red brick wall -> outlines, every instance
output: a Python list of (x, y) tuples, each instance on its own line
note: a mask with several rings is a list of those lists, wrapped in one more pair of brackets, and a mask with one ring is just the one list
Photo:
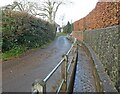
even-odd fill
[(90, 30), (98, 28), (104, 28), (110, 26), (118, 25), (119, 24), (120, 16), (120, 6), (119, 8), (120, 4), (120, 0), (119, 2), (98, 2), (95, 8), (96, 9), (94, 9), (85, 17), (75, 22), (74, 23), (74, 31), (78, 31), (83, 30), (85, 29)]
[(73, 36), (78, 39), (78, 40), (83, 41), (83, 31), (74, 31), (73, 33), (72, 31), (72, 36)]

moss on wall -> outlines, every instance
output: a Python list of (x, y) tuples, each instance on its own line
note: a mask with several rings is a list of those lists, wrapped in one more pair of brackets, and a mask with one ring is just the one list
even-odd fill
[(118, 88), (119, 79), (120, 65), (119, 66), (120, 62), (120, 28), (119, 30), (120, 26), (118, 25), (116, 26), (115, 26), (99, 29), (95, 30), (87, 31), (84, 32), (84, 41), (92, 47), (97, 54), (98, 56), (105, 68), (105, 70), (111, 79), (111, 80), (116, 87)]

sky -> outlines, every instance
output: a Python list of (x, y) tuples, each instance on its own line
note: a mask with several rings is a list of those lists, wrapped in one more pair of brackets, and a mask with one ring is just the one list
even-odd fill
[[(57, 12), (56, 17), (56, 22), (60, 25), (64, 24), (63, 25), (67, 24), (68, 20), (71, 24), (72, 23), (84, 17), (95, 8), (96, 4), (98, 1), (99, 0), (67, 0), (72, 2), (73, 3), (68, 2), (68, 4), (66, 1), (66, 4), (60, 6)], [(0, 0), (0, 7), (3, 6), (10, 4), (15, 0)], [(30, 1), (32, 0), (28, 0)]]
[(62, 18), (64, 18), (63, 23), (63, 24), (66, 24), (69, 20), (70, 24), (72, 22), (74, 22), (84, 17), (95, 8), (96, 4), (98, 1), (99, 0), (70, 0), (73, 2), (70, 4), (68, 4), (60, 6), (59, 10), (58, 11), (57, 15), (59, 18), (55, 20), (59, 23), (62, 23), (61, 17)]

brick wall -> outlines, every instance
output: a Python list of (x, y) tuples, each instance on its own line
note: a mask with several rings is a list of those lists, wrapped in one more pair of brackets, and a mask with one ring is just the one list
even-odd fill
[(72, 36), (73, 36), (78, 39), (78, 40), (83, 41), (83, 31), (74, 31), (73, 33), (72, 31)]
[(95, 8), (85, 17), (75, 22), (74, 23), (74, 31), (72, 32), (73, 36), (77, 38), (77, 39), (85, 42), (90, 46), (91, 46), (98, 56), (104, 66), (105, 69), (113, 83), (116, 87), (119, 92), (120, 92), (120, 79), (119, 75), (120, 71), (120, 65), (119, 67), (120, 61), (120, 22), (119, 24), (120, 16), (120, 1), (118, 2), (98, 2)]
[(85, 17), (75, 22), (74, 23), (74, 31), (87, 30), (85, 29), (90, 30), (98, 28), (104, 28), (110, 26), (118, 25), (119, 24), (120, 14), (120, 9), (119, 5), (120, 7), (120, 2), (98, 2), (95, 8)]

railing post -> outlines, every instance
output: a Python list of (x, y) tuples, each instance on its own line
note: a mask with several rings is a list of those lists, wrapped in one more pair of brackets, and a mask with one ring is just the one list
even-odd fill
[(74, 47), (74, 48), (72, 52), (73, 54), (73, 60), (75, 64), (77, 61), (78, 53), (78, 49), (77, 40), (75, 38)]
[(35, 81), (32, 85), (32, 94), (46, 94), (46, 83), (43, 81), (39, 82), (41, 81)]
[(64, 55), (64, 59), (65, 59), (63, 64), (62, 65), (61, 69), (62, 75), (62, 79), (64, 79), (64, 90), (67, 91), (67, 69), (68, 57), (67, 55)]
[(75, 63), (76, 65), (78, 58), (78, 44), (77, 43), (74, 45), (75, 47), (73, 50), (74, 55), (73, 56), (73, 63)]
[(76, 44), (76, 58), (75, 62), (77, 65), (78, 57), (78, 44)]
[(69, 56), (65, 55), (65, 79), (66, 89), (67, 91), (67, 69), (68, 61), (68, 57)]

